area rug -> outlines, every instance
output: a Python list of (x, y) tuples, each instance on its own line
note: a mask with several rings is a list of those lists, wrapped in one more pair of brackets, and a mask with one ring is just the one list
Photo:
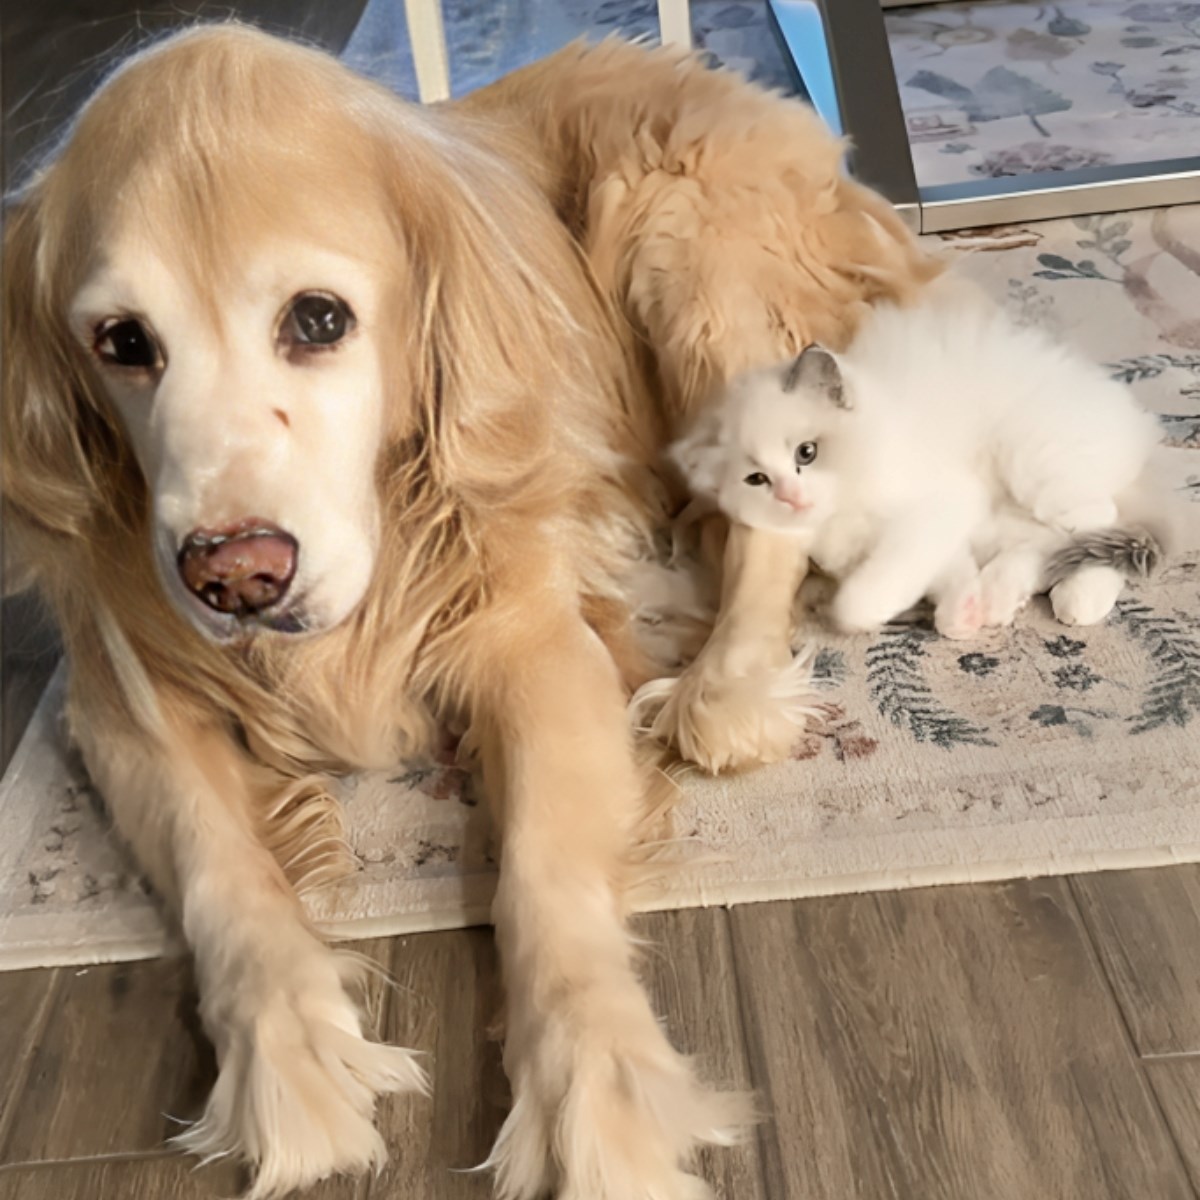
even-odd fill
[[(686, 907), (1200, 860), (1200, 207), (998, 229), (931, 242), (1025, 320), (1072, 341), (1131, 385), (1162, 417), (1165, 443), (1157, 466), (1180, 500), (1186, 545), (1154, 582), (1124, 596), (1105, 625), (1079, 631), (1056, 624), (1042, 601), (1009, 629), (968, 644), (940, 639), (922, 622), (892, 624), (876, 637), (842, 637), (813, 627), (815, 684), (829, 703), (825, 719), (798, 739), (792, 761), (731, 778), (686, 778), (667, 869), (636, 898), (641, 909)], [(0, 788), (0, 968), (155, 956), (171, 944), (150, 893), (106, 830), (100, 803), (62, 742), (58, 683), (48, 693)], [(335, 937), (363, 937), (485, 922), (496, 873), (486, 816), (463, 771), (433, 761), (348, 780), (343, 792), (358, 869), (347, 881), (305, 898), (313, 915)]]
[(919, 184), (926, 186), (1030, 173), (1145, 162), (1188, 156), (1200, 142), (1200, 4), (1158, 0), (1068, 0), (1055, 4), (1017, 0), (992, 0), (984, 3), (949, 3), (888, 11), (886, 23)]

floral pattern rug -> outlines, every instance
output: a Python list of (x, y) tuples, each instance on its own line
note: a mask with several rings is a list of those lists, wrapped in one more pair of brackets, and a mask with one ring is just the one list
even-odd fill
[[(642, 908), (676, 907), (1200, 859), (1200, 207), (1076, 219), (928, 239), (1020, 317), (1072, 342), (1130, 384), (1164, 422), (1160, 468), (1185, 513), (1185, 547), (1153, 583), (1125, 596), (1106, 625), (1081, 631), (1058, 626), (1040, 601), (1015, 626), (968, 644), (941, 640), (923, 623), (896, 623), (876, 637), (845, 638), (815, 628), (815, 684), (828, 702), (824, 721), (798, 738), (793, 761), (733, 778), (687, 778), (668, 867), (637, 899)], [(58, 684), (51, 687), (0, 786), (0, 968), (133, 958), (160, 953), (171, 941), (152, 897), (106, 827), (102, 805), (62, 741)], [(427, 762), (345, 781), (343, 794), (358, 870), (345, 882), (305, 898), (314, 916), (334, 935), (362, 937), (486, 921), (496, 868), (486, 815), (463, 772), (450, 762)], [(1104, 52), (1121, 72), (1087, 72), (1108, 87), (1146, 86), (1142, 51), (1190, 70), (1190, 27), (1200, 27), (1200, 5), (1096, 1), (1046, 6), (999, 4), (914, 9), (895, 18), (927, 70), (968, 90), (973, 99), (939, 82), (920, 101), (958, 122), (951, 140), (976, 139), (961, 153), (941, 154), (947, 142), (922, 142), (934, 157), (965, 167), (995, 150), (975, 135), (1019, 127), (1019, 142), (1066, 143), (1069, 107), (1005, 117), (972, 68), (954, 55), (981, 42), (974, 29), (1000, 29), (1018, 70), (1048, 89), (1090, 53), (1082, 23), (1099, 29), (1102, 15), (1120, 10), (1125, 41), (1159, 41)], [(657, 18), (653, 0), (446, 0), (447, 30), (455, 92), (466, 90), (586, 32), (650, 33)], [(695, 40), (715, 57), (769, 84), (787, 84), (787, 67), (756, 0), (693, 0)], [(345, 55), (351, 63), (415, 95), (399, 0), (371, 0)], [(1142, 124), (1184, 122), (1184, 113), (1155, 102)], [(1025, 14), (1017, 27), (985, 24), (1000, 10)], [(1036, 38), (1013, 38), (1027, 24)]]
[(1066, 0), (1054, 4), (995, 0), (983, 3), (948, 3), (888, 11), (886, 22), (919, 185), (927, 186), (1030, 173), (1152, 161), (1194, 155), (1200, 145), (1200, 4), (1155, 0)]
[[(1009, 630), (993, 631), (972, 644), (942, 640), (922, 622), (893, 624), (876, 637), (843, 637), (814, 628), (816, 685), (829, 704), (823, 721), (797, 739), (793, 761), (732, 778), (687, 778), (667, 868), (637, 899), (642, 908), (703, 905), (1200, 859), (1200, 206), (1087, 218), (929, 239), (1021, 318), (1074, 343), (1125, 381), (1162, 417), (1164, 442), (1157, 466), (1178, 497), (1186, 544), (1155, 581), (1125, 595), (1106, 625), (1082, 630), (1058, 626), (1041, 600)], [(0, 968), (136, 957), (159, 953), (170, 940), (151, 897), (106, 829), (100, 803), (61, 741), (57, 689), (50, 690), (0, 789)], [(343, 795), (359, 869), (345, 882), (306, 898), (314, 916), (336, 935), (367, 936), (484, 922), (496, 874), (488, 821), (465, 773), (449, 762), (429, 762), (346, 781)]]

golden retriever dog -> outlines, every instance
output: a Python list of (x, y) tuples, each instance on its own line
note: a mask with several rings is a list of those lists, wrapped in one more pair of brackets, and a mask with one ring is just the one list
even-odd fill
[[(68, 724), (119, 830), (178, 922), (194, 955), (204, 1025), (217, 1050), (220, 1075), (202, 1117), (178, 1141), (200, 1155), (233, 1153), (252, 1165), (257, 1198), (377, 1164), (385, 1151), (372, 1120), (378, 1095), (425, 1086), (411, 1054), (367, 1039), (352, 993), (358, 962), (322, 942), (297, 894), (347, 866), (331, 774), (399, 763), (451, 726), (479, 764), (503, 845), (494, 916), (506, 994), (504, 1059), (515, 1101), (490, 1160), (506, 1200), (690, 1200), (710, 1193), (687, 1167), (695, 1143), (727, 1141), (747, 1115), (740, 1098), (706, 1088), (667, 1040), (640, 985), (622, 904), (640, 837), (671, 791), (634, 742), (626, 709), (631, 689), (654, 676), (629, 634), (629, 572), (670, 503), (656, 457), (729, 371), (794, 352), (813, 337), (839, 345), (868, 303), (916, 290), (933, 271), (886, 205), (840, 175), (840, 149), (804, 109), (676, 54), (615, 44), (571, 48), (460, 103), (426, 110), (405, 104), (322, 54), (237, 25), (181, 33), (126, 62), (101, 88), (47, 164), (14, 199), (6, 220), (3, 466), (10, 535), (60, 622), (70, 665)], [(727, 539), (724, 608), (702, 657), (659, 712), (659, 733), (712, 769), (782, 754), (795, 727), (782, 699), (791, 598), (803, 569), (786, 541), (735, 529)]]

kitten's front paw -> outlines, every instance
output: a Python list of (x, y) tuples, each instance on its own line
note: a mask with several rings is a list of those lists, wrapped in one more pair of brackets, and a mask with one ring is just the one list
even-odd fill
[(940, 601), (935, 608), (934, 622), (937, 632), (947, 638), (957, 640), (969, 639), (978, 634), (983, 624), (983, 602), (980, 589), (977, 582), (973, 587)]
[(982, 625), (989, 628), (1013, 625), (1016, 616), (1031, 599), (1032, 589), (1024, 574), (1014, 569), (999, 559), (983, 567), (981, 574), (982, 601), (981, 606)]
[(879, 596), (875, 589), (855, 586), (852, 582), (841, 586), (830, 607), (830, 616), (836, 627), (844, 633), (864, 633), (877, 631), (896, 614), (893, 606), (880, 604)]
[(1105, 618), (1112, 609), (1124, 586), (1124, 578), (1115, 570), (1106, 566), (1084, 567), (1058, 584), (1050, 592), (1052, 608), (1057, 619), (1064, 624), (1074, 626), (1085, 626), (1097, 624)]

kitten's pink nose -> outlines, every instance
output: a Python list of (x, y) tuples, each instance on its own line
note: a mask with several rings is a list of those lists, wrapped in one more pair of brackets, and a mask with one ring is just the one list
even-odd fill
[(792, 508), (795, 512), (803, 512), (810, 508), (811, 504), (802, 489), (795, 487), (781, 486), (775, 490), (775, 498)]

